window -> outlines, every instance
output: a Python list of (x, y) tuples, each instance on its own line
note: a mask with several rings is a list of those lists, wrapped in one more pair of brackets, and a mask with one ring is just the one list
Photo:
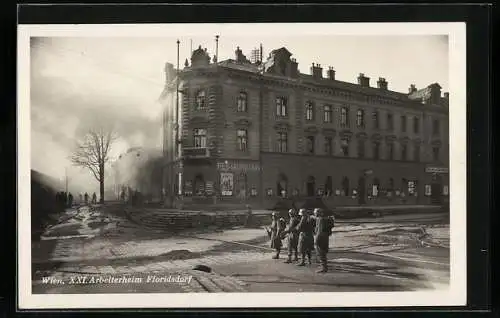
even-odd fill
[(418, 162), (420, 161), (420, 145), (416, 144), (415, 146), (414, 144), (414, 160)]
[(240, 112), (246, 112), (247, 110), (247, 93), (245, 92), (240, 92), (237, 101), (237, 111)]
[(287, 99), (284, 97), (277, 97), (276, 100), (276, 115), (282, 117), (286, 117), (287, 115)]
[(432, 148), (433, 156), (433, 161), (439, 161), (439, 154), (440, 150), (439, 147), (435, 146)]
[(378, 113), (379, 112), (375, 111), (372, 113), (373, 127), (375, 129), (379, 129), (379, 118)]
[(406, 126), (407, 120), (406, 116), (401, 116), (401, 130), (402, 132), (406, 132), (407, 128)]
[(306, 120), (309, 121), (313, 121), (314, 119), (314, 103), (311, 101), (307, 101), (306, 104), (305, 108), (306, 114)]
[(342, 180), (341, 184), (342, 194), (344, 196), (349, 196), (349, 179), (347, 177), (343, 177)]
[(280, 152), (287, 152), (287, 133), (285, 132), (279, 132), (277, 138), (277, 151)]
[(358, 140), (358, 158), (364, 158), (365, 156), (365, 141), (363, 140)]
[(346, 107), (342, 107), (341, 110), (341, 118), (340, 122), (342, 127), (349, 127), (349, 109)]
[(419, 118), (418, 117), (414, 117), (413, 120), (413, 129), (415, 134), (418, 134), (419, 132), (420, 125), (419, 120)]
[(364, 128), (364, 110), (359, 109), (357, 112), (356, 119), (356, 123), (358, 128)]
[(307, 136), (307, 153), (312, 154), (314, 154), (315, 150), (314, 148), (315, 142), (315, 137), (313, 136)]
[(332, 123), (332, 106), (330, 105), (324, 105), (324, 122), (327, 123)]
[(194, 147), (198, 148), (202, 148), (206, 147), (207, 135), (207, 130), (205, 129), (194, 129), (194, 134), (193, 132), (194, 138)]
[(248, 141), (247, 130), (243, 129), (239, 129), (237, 132), (238, 148), (238, 150), (243, 151), (247, 151), (248, 149)]
[(206, 98), (205, 91), (203, 90), (199, 90), (196, 96), (196, 110), (202, 110), (206, 108)]
[(373, 157), (376, 161), (377, 160), (380, 158), (380, 143), (378, 142), (374, 142), (373, 145)]
[(342, 138), (341, 142), (341, 146), (342, 152), (344, 156), (349, 156), (349, 140), (346, 138)]
[(435, 119), (434, 121), (433, 119), (433, 135), (435, 135), (435, 136), (440, 134), (440, 123), (439, 119)]
[(328, 136), (326, 138), (325, 136), (324, 150), (326, 155), (332, 155), (333, 153), (333, 138)]
[(380, 182), (378, 178), (374, 178), (373, 184), (372, 187), (372, 196), (377, 197), (378, 195), (380, 184)]
[(415, 195), (416, 193), (416, 181), (408, 181), (408, 194), (411, 195)]
[(387, 129), (390, 131), (392, 131), (394, 128), (393, 115), (390, 113), (388, 113), (387, 116)]
[(389, 160), (393, 160), (394, 158), (394, 145), (393, 143), (389, 143), (388, 146), (387, 152), (388, 151), (387, 155), (387, 159)]
[(407, 146), (406, 144), (402, 144), (401, 147), (401, 160), (406, 161), (407, 159)]

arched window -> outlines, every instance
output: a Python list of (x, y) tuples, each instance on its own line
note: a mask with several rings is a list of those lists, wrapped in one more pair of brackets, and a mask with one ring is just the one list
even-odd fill
[(345, 196), (349, 196), (349, 179), (347, 177), (343, 177), (342, 180), (341, 185), (342, 191), (342, 195)]
[(201, 110), (206, 108), (206, 98), (205, 91), (203, 90), (201, 90), (197, 92), (196, 97), (196, 110)]
[(349, 127), (349, 111), (348, 107), (342, 107), (341, 110), (341, 115), (340, 122), (342, 127)]

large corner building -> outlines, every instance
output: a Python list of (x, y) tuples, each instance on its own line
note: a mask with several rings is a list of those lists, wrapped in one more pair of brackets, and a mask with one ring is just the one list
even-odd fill
[(449, 191), (448, 163), (449, 159), (448, 96), (436, 82), (420, 90), (411, 85), (408, 93), (393, 92), (384, 78), (379, 78), (375, 83), (360, 73), (356, 84), (336, 80), (334, 68), (323, 69), (320, 65), (312, 64), (309, 74), (299, 73), (297, 62), (285, 47), (271, 51), (267, 60), (250, 62), (237, 47), (234, 59), (222, 61), (212, 60), (206, 50), (199, 47), (185, 63), (183, 69), (175, 69), (173, 64), (167, 63), (165, 67), (166, 85), (161, 98), (165, 107), (164, 126), (164, 154), (166, 165), (163, 172), (165, 192), (168, 196), (179, 195), (190, 200), (202, 200), (236, 202), (247, 202), (257, 206), (271, 207), (280, 197), (308, 197), (321, 196), (327, 202), (335, 206), (358, 205), (436, 204), (446, 201)]

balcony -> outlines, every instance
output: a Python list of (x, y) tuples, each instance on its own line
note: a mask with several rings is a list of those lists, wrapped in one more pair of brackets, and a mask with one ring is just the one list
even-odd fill
[(182, 150), (182, 155), (181, 155), (183, 159), (200, 159), (209, 158), (210, 156), (210, 152), (208, 147), (184, 147)]

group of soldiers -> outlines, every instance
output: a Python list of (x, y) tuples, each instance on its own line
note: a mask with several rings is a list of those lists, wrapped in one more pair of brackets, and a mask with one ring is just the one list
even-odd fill
[[(69, 193), (66, 192), (57, 192), (56, 195), (56, 202), (62, 206), (67, 207), (72, 207), (73, 205), (74, 200), (73, 196), (70, 191)], [(82, 194), (80, 192), (79, 197), (79, 202), (82, 203), (88, 204), (89, 202), (89, 197), (88, 193)], [(97, 196), (95, 192), (94, 192), (91, 199), (91, 204), (96, 204), (97, 202)]]
[[(298, 266), (306, 266), (306, 258), (309, 265), (311, 265), (312, 252), (315, 248), (317, 257), (321, 265), (317, 272), (324, 273), (328, 272), (327, 259), (327, 255), (329, 247), (329, 237), (331, 236), (335, 221), (334, 217), (327, 217), (322, 209), (316, 208), (312, 217), (306, 209), (301, 209), (297, 212), (294, 208), (288, 211), (289, 219), (287, 224), (284, 218), (280, 218), (277, 212), (273, 212), (271, 227), (266, 229), (271, 239), (271, 248), (275, 248), (276, 254), (272, 257), (278, 260), (283, 245), (282, 241), (288, 234), (288, 257), (284, 263), (292, 263), (292, 256), (294, 261), (298, 262)], [(299, 252), (301, 257), (299, 261)]]

